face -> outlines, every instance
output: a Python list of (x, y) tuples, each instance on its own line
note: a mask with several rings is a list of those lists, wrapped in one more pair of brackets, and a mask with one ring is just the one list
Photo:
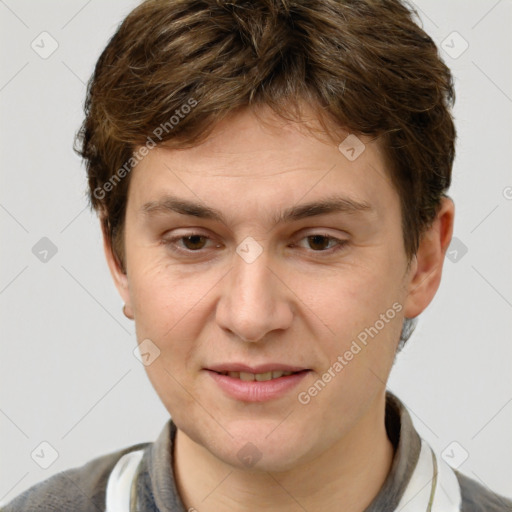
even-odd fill
[[(134, 317), (138, 342), (149, 339), (161, 353), (146, 369), (152, 384), (179, 429), (222, 461), (242, 468), (245, 454), (259, 458), (265, 470), (283, 470), (316, 457), (354, 429), (384, 389), (398, 342), (404, 315), (412, 310), (409, 294), (416, 265), (408, 272), (403, 240), (399, 198), (390, 181), (379, 142), (363, 139), (365, 150), (354, 160), (349, 158), (331, 141), (318, 139), (296, 124), (279, 120), (266, 111), (263, 124), (249, 109), (217, 125), (205, 143), (186, 150), (155, 148), (132, 170), (125, 222), (126, 275), (113, 268), (117, 286)], [(269, 380), (271, 370), (299, 372)], [(262, 381), (250, 382), (255, 372)]]

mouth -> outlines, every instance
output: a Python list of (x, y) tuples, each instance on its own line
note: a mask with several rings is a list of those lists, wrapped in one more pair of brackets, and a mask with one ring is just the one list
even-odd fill
[(260, 373), (244, 372), (233, 371), (215, 372), (216, 374), (227, 376), (234, 379), (238, 379), (242, 381), (249, 382), (255, 381), (262, 382), (278, 379), (283, 377), (287, 377), (291, 375), (309, 371), (310, 370), (301, 370), (293, 372), (289, 371), (274, 370)]
[(249, 402), (263, 402), (286, 396), (313, 370), (309, 369), (278, 364), (270, 364), (253, 367), (237, 364), (226, 365), (204, 368), (211, 377), (219, 389), (227, 396), (238, 401)]

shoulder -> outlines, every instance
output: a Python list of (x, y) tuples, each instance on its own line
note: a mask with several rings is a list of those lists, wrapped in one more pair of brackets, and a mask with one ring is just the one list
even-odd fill
[(512, 502), (511, 500), (493, 492), (476, 481), (455, 470), (456, 475), (460, 486), (462, 499), (461, 512), (512, 512)]
[(111, 471), (117, 462), (124, 454), (138, 449), (146, 447), (152, 443), (142, 443), (95, 458), (82, 466), (63, 471), (31, 487), (16, 497), (6, 505), (1, 508), (1, 512), (50, 512), (71, 511), (77, 512), (102, 511), (105, 507), (105, 492), (108, 478)]

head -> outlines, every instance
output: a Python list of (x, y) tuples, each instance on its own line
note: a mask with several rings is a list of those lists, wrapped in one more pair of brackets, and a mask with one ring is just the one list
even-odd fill
[[(101, 220), (107, 258), (116, 286), (135, 321), (138, 343), (149, 338), (161, 354), (147, 369), (150, 380), (180, 429), (221, 458), (236, 463), (235, 451), (250, 441), (267, 453), (268, 468), (280, 469), (318, 454), (363, 416), (382, 391), (396, 353), (411, 331), (411, 321), (425, 309), (438, 289), (444, 253), (452, 235), (453, 205), (446, 195), (451, 179), (455, 133), (450, 108), (454, 99), (452, 79), (431, 38), (414, 22), (414, 13), (399, 0), (224, 1), (148, 0), (128, 15), (103, 51), (87, 89), (86, 118), (77, 139), (77, 149), (87, 162), (91, 203)], [(211, 380), (210, 367), (234, 360), (260, 365), (275, 360), (309, 370), (291, 399), (290, 394), (265, 402), (244, 402), (225, 395)], [(283, 408), (298, 410), (271, 435)]]

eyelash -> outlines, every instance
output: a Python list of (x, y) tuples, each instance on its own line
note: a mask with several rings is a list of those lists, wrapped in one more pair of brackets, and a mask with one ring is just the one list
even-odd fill
[[(166, 246), (171, 250), (176, 253), (184, 255), (201, 254), (202, 249), (194, 250), (179, 248), (174, 245), (177, 242), (190, 237), (200, 237), (208, 240), (212, 240), (211, 238), (200, 233), (190, 233), (172, 238), (166, 238), (162, 239), (162, 244)], [(348, 243), (348, 240), (341, 239), (322, 233), (315, 233), (302, 237), (301, 240), (317, 236), (336, 242), (336, 245), (327, 250), (311, 251), (312, 252), (320, 255), (325, 254), (326, 256), (331, 255), (341, 250), (343, 250)]]

